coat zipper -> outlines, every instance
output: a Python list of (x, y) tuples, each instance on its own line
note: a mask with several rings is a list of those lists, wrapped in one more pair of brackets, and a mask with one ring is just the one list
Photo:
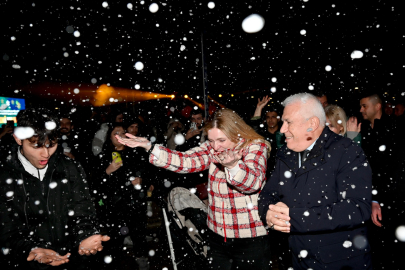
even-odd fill
[(24, 203), (24, 212), (27, 224), (27, 228), (29, 229), (28, 219), (26, 209), (26, 205), (29, 200), (29, 194), (27, 197), (27, 193), (25, 188), (23, 174), (21, 174), (22, 179), (23, 183), (23, 187), (26, 198), (25, 202)]
[[(49, 217), (48, 222), (49, 226), (52, 227), (52, 225), (50, 221), (51, 217), (51, 213), (49, 209), (49, 201), (50, 189), (52, 188), (48, 188), (47, 204), (47, 208)], [(52, 230), (52, 237), (53, 241), (52, 243), (56, 242), (55, 241), (54, 230)], [(53, 172), (54, 174), (55, 169), (53, 169), (51, 175), (50, 179), (50, 183), (52, 182)]]

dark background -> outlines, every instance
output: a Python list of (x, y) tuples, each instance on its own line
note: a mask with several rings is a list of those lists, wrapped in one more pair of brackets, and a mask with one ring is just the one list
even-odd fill
[[(206, 5), (211, 1), (186, 0), (155, 1), (159, 6), (158, 12), (152, 14), (148, 8), (153, 1), (108, 1), (108, 7), (101, 6), (104, 1), (7, 1), (0, 3), (1, 19), (1, 95), (26, 98), (28, 106), (60, 106), (62, 100), (65, 106), (91, 105), (94, 91), (102, 84), (128, 89), (135, 89), (136, 84), (140, 84), (140, 90), (177, 96), (174, 100), (155, 100), (131, 103), (127, 100), (122, 100), (126, 107), (136, 106), (148, 109), (177, 103), (180, 107), (190, 103), (181, 99), (184, 94), (203, 104), (202, 40), (207, 68), (209, 94), (213, 99), (247, 116), (253, 113), (258, 98), (268, 94), (273, 97), (273, 105), (281, 102), (286, 96), (300, 92), (326, 93), (330, 102), (340, 104), (350, 115), (358, 112), (360, 96), (369, 93), (379, 93), (385, 100), (395, 103), (404, 96), (404, 57), (403, 48), (405, 33), (402, 17), (401, 1), (241, 1), (213, 1), (216, 7), (212, 10)], [(243, 31), (241, 26), (243, 19), (254, 12), (265, 18), (265, 27), (259, 32), (250, 34)], [(361, 50), (365, 55), (360, 59), (353, 59), (349, 56), (355, 50)], [(71, 89), (78, 87), (82, 96), (76, 100)], [(145, 65), (140, 72), (133, 67), (138, 60)], [(325, 65), (330, 65), (333, 69), (327, 73)], [(76, 30), (80, 32), (80, 38), (73, 35)], [(276, 93), (270, 92), (270, 87), (276, 87)], [(132, 11), (126, 6), (130, 2), (133, 6)], [(315, 86), (313, 91), (308, 89), (309, 84)], [(306, 30), (306, 35), (301, 35), (300, 30)]]

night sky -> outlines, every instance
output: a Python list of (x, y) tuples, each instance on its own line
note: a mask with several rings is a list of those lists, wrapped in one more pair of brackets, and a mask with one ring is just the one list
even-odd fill
[[(115, 87), (133, 89), (138, 83), (140, 90), (166, 94), (175, 94), (179, 98), (185, 94), (202, 103), (203, 90), (202, 47), (207, 65), (208, 87), (210, 96), (219, 102), (232, 108), (242, 107), (254, 110), (258, 97), (268, 94), (278, 101), (295, 92), (311, 92), (308, 87), (312, 84), (314, 93), (319, 91), (327, 94), (331, 103), (343, 104), (357, 111), (359, 96), (365, 93), (379, 93), (387, 101), (399, 100), (405, 91), (403, 79), (405, 63), (403, 49), (405, 33), (399, 1), (282, 1), (213, 1), (216, 7), (209, 9), (207, 1), (188, 0), (150, 1), (8, 1), (0, 3), (2, 21), (1, 42), (2, 53), (1, 68), (1, 95), (28, 98), (30, 102), (42, 102), (49, 97), (57, 104), (73, 88), (96, 90), (101, 84), (109, 84)], [(261, 15), (265, 21), (263, 29), (256, 33), (245, 33), (241, 26), (243, 19), (254, 13)], [(361, 59), (352, 59), (351, 54), (355, 49), (364, 53)], [(158, 4), (159, 10), (153, 14), (148, 8), (153, 3)], [(133, 67), (139, 60), (145, 67), (139, 71)], [(329, 71), (324, 70), (327, 65), (333, 68)], [(90, 101), (93, 96), (89, 92), (87, 97)], [(275, 86), (274, 94), (269, 90)], [(76, 38), (75, 31), (81, 35)]]

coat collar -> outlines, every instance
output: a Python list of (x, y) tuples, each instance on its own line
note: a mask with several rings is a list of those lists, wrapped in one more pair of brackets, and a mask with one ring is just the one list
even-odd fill
[(299, 169), (298, 166), (298, 153), (288, 149), (285, 144), (277, 153), (277, 157), (289, 167), (297, 176), (301, 174), (311, 170), (317, 167), (322, 164), (326, 163), (324, 156), (325, 154), (325, 150), (327, 150), (333, 142), (339, 140), (343, 137), (332, 132), (329, 128), (325, 127), (322, 132), (308, 156), (306, 161), (302, 165)]
[[(25, 169), (18, 157), (18, 154), (19, 148), (17, 144), (14, 144), (11, 149), (11, 154), (6, 158), (6, 162), (5, 163), (10, 167), (17, 170), (30, 175)], [(57, 166), (63, 154), (61, 154), (63, 150), (63, 149), (59, 144), (54, 154), (50, 157), (48, 165), (48, 170), (52, 169)]]

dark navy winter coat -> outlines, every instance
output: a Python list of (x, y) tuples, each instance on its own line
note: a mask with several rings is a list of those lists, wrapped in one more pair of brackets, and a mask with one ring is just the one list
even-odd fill
[(340, 136), (325, 128), (309, 154), (307, 159), (299, 169), (298, 164), (298, 153), (290, 150), (285, 145), (277, 152), (277, 161), (275, 170), (262, 191), (259, 198), (259, 215), (266, 225), (266, 216), (269, 205), (284, 202), (289, 208), (291, 226), (289, 244), (293, 254), (293, 269), (371, 269), (370, 249), (367, 239), (365, 222), (371, 218), (371, 169), (361, 148), (349, 139)]

